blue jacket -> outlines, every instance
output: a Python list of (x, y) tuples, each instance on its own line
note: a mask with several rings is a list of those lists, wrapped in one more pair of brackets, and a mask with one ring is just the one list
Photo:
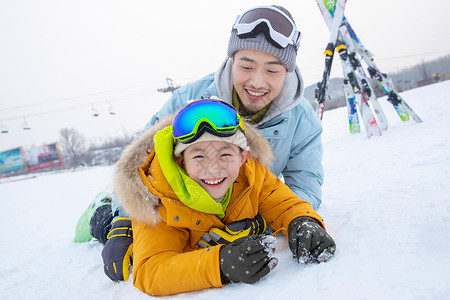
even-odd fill
[[(321, 162), (323, 151), (321, 139), (322, 127), (311, 106), (303, 96), (304, 87), (300, 72), (297, 67), (293, 72), (287, 73), (285, 84), (281, 93), (273, 102), (262, 120), (256, 125), (264, 137), (268, 139), (275, 154), (275, 158), (270, 169), (276, 176), (284, 178), (284, 182), (295, 192), (297, 196), (309, 202), (316, 210), (321, 203), (321, 186), (323, 182), (323, 170)], [(217, 71), (201, 79), (186, 85), (174, 91), (172, 96), (152, 118), (143, 131), (154, 125), (158, 120), (167, 115), (175, 113), (187, 104), (187, 100), (207, 98), (214, 96), (231, 103), (232, 97), (231, 59), (226, 59)]]

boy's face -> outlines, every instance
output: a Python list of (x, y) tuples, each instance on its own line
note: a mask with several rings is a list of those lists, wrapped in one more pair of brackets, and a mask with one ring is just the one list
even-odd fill
[(247, 112), (253, 114), (259, 111), (276, 98), (281, 91), (287, 74), (287, 70), (283, 64), (274, 56), (265, 52), (251, 49), (238, 50), (234, 55), (232, 65), (233, 83), (239, 97)]
[(196, 143), (186, 148), (183, 154), (183, 159), (184, 167), (188, 175), (203, 188), (214, 199), (218, 199), (224, 196), (229, 188), (236, 179), (239, 173), (239, 169), (243, 165), (250, 154), (250, 151), (243, 151), (236, 145), (220, 141), (206, 141)]

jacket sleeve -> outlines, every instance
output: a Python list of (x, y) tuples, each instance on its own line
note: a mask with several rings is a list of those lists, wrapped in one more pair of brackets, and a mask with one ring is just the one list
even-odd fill
[(189, 231), (169, 226), (163, 222), (155, 226), (150, 226), (147, 224), (133, 220), (134, 243), (133, 248), (134, 255), (133, 260), (133, 282), (136, 287), (145, 293), (152, 295), (168, 295), (172, 294), (222, 286), (220, 275), (219, 256), (220, 246), (211, 247), (206, 249), (187, 251), (185, 250), (189, 239)]
[(292, 220), (298, 217), (305, 216), (310, 217), (315, 219), (325, 228), (323, 220), (317, 212), (313, 208), (310, 203), (300, 198), (285, 184), (269, 171), (265, 168), (265, 172), (264, 180), (260, 189), (261, 191), (259, 201), (259, 212), (274, 230), (279, 230), (281, 229), (284, 234), (287, 234), (287, 228)]
[(315, 116), (311, 116), (308, 112), (294, 133), (292, 141), (290, 157), (285, 167), (282, 172), (285, 182), (298, 197), (309, 202), (315, 210), (318, 208), (322, 201), (323, 170), (322, 164), (323, 148), (321, 139), (322, 129), (321, 125)]

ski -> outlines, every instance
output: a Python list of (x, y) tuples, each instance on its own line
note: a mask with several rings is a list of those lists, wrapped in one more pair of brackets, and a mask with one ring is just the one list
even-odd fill
[(388, 95), (388, 101), (393, 105), (399, 116), (403, 121), (409, 120), (410, 115), (413, 119), (413, 120), (419, 123), (422, 122), (421, 118), (419, 117), (399, 94), (395, 89), (393, 84), (390, 78), (386, 74), (381, 72), (374, 60), (373, 56), (364, 46), (354, 31), (347, 19), (344, 17), (341, 23), (347, 28), (348, 32), (352, 39), (355, 43), (355, 47), (357, 52), (368, 66), (368, 71), (371, 77), (377, 80), (386, 95)]
[(360, 127), (358, 115), (356, 105), (355, 97), (352, 89), (347, 79), (344, 79), (344, 91), (345, 95), (348, 114), (349, 125), (350, 131), (352, 134), (359, 133), (360, 131)]
[(380, 136), (382, 135), (381, 130), (377, 123), (369, 105), (366, 96), (364, 92), (360, 87), (354, 71), (349, 61), (348, 54), (347, 50), (342, 40), (336, 49), (338, 52), (341, 59), (342, 66), (344, 74), (344, 80), (348, 80), (351, 87), (355, 96), (360, 111), (361, 117), (365, 126), (368, 138), (372, 137), (373, 135)]
[(376, 117), (379, 125), (382, 130), (388, 130), (388, 122), (383, 110), (374, 92), (366, 75), (359, 59), (357, 55), (355, 47), (349, 34), (346, 26), (340, 26), (340, 36), (345, 43), (347, 48), (348, 53), (348, 57), (353, 70), (357, 71), (356, 75), (363, 91), (366, 96), (369, 100), (375, 112)]
[[(344, 13), (345, 7), (347, 0), (336, 0), (329, 3), (331, 4), (334, 12), (334, 16), (332, 22), (330, 26), (330, 38), (329, 42), (326, 47), (324, 54), (325, 54), (325, 65), (322, 77), (322, 81), (318, 83), (315, 92), (316, 109), (316, 113), (319, 119), (322, 121), (325, 104), (325, 100), (327, 95), (327, 91), (328, 85), (334, 54), (335, 46)], [(316, 0), (320, 7), (320, 0)]]
[(400, 99), (397, 93), (393, 91), (391, 91), (388, 87), (388, 82), (383, 78), (383, 74), (378, 70), (371, 66), (369, 66), (368, 71), (371, 77), (377, 80), (383, 91), (388, 97), (387, 99), (394, 107), (397, 113), (403, 122), (404, 121), (408, 121), (410, 116), (404, 104)]
[(391, 78), (387, 78), (387, 82), (390, 90), (388, 97), (388, 101), (394, 101), (394, 99), (399, 98), (401, 102), (401, 103), (405, 108), (408, 113), (413, 119), (415, 122), (419, 123), (423, 122), (422, 120), (406, 102), (395, 89)]

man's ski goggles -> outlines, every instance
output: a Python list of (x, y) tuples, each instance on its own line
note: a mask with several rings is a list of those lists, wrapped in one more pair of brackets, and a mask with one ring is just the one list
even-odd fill
[(285, 48), (290, 44), (294, 46), (296, 50), (298, 50), (301, 38), (301, 33), (297, 30), (295, 25), (291, 18), (282, 11), (272, 6), (262, 6), (253, 8), (238, 16), (232, 28), (237, 30), (238, 37), (245, 38), (254, 36), (261, 32), (263, 32), (268, 40), (275, 46), (279, 48)]
[(194, 101), (185, 106), (175, 117), (172, 124), (173, 128), (173, 135), (175, 139), (185, 144), (193, 142), (201, 136), (206, 131), (214, 135), (221, 137), (226, 137), (234, 135), (239, 128), (245, 135), (245, 128), (243, 120), (234, 107), (221, 100), (211, 99), (203, 99)]

